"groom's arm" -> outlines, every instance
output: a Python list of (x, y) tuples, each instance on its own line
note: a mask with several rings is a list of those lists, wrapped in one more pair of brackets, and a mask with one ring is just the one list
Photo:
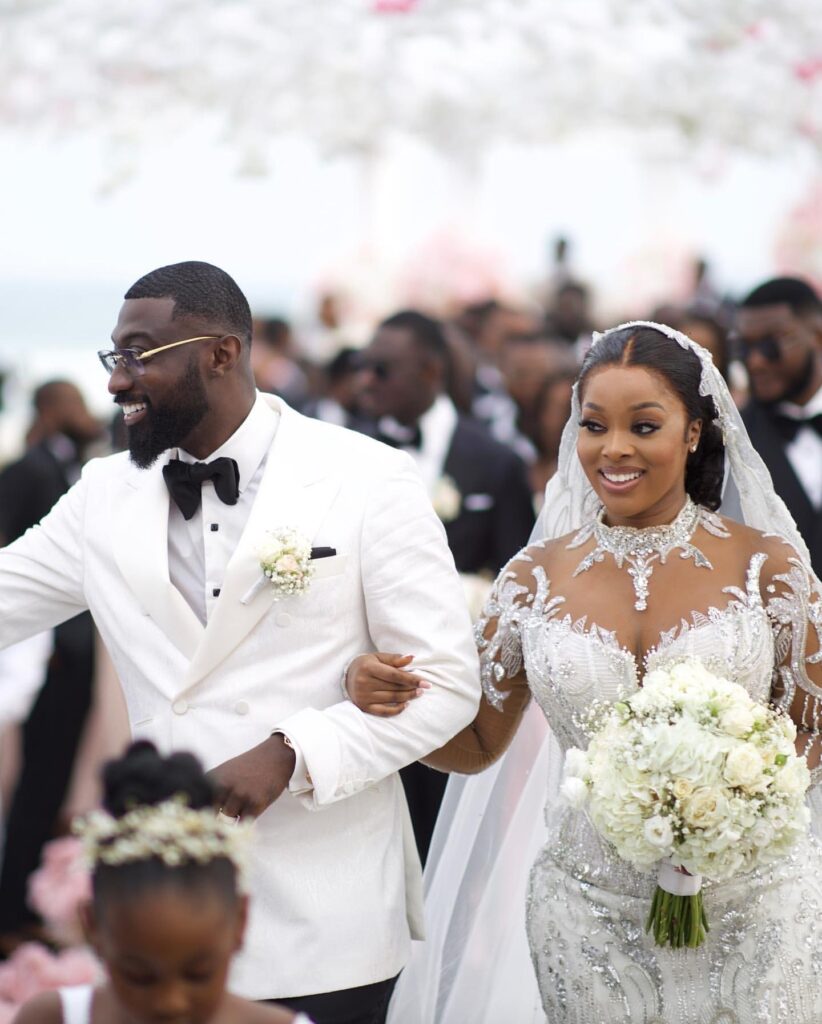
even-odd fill
[(396, 719), (365, 715), (347, 700), (324, 710), (304, 709), (278, 725), (277, 729), (289, 737), (303, 759), (311, 787), (301, 796), (316, 807), (355, 793), (438, 748), (472, 720), (477, 710), (480, 692), (477, 655), (464, 595), (440, 521), (436, 517), (415, 467), (408, 457), (391, 453), (391, 471), (375, 481), (368, 495), (362, 529), (361, 558), (362, 585), (370, 634), (376, 648), (414, 654), (414, 672), (429, 681), (431, 687)]

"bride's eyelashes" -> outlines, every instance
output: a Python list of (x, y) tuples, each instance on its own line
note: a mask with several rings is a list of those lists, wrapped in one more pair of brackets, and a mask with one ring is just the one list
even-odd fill
[[(661, 429), (661, 425), (657, 423), (649, 421), (640, 421), (632, 425), (631, 430), (641, 436), (647, 436)], [(590, 419), (583, 419), (579, 421), (579, 428), (584, 429), (593, 434), (600, 434), (606, 431), (607, 427)]]

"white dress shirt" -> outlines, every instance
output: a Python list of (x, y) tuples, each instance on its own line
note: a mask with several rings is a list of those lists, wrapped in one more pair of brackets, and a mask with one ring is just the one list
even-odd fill
[[(786, 455), (812, 505), (817, 509), (822, 509), (822, 437), (811, 427), (801, 427), (794, 439), (785, 448)], [(809, 419), (817, 415), (822, 415), (822, 387), (806, 404), (801, 406), (786, 402), (778, 406), (779, 412), (795, 420)]]
[[(205, 627), (219, 595), (226, 567), (239, 542), (258, 491), (268, 453), (277, 430), (280, 415), (268, 406), (259, 394), (249, 414), (233, 435), (203, 462), (226, 456), (235, 460), (239, 470), (239, 496), (236, 505), (225, 505), (217, 495), (212, 480), (202, 483), (202, 503), (191, 519), (187, 521), (174, 501), (169, 502), (168, 544), (169, 576), (172, 584), (178, 589)], [(182, 462), (193, 463), (199, 461), (181, 448), (174, 453)]]
[[(444, 467), (458, 419), (456, 407), (446, 395), (439, 395), (429, 409), (419, 418), (418, 425), (421, 436), (421, 444), (419, 449), (399, 443), (400, 447), (415, 460), (430, 497), (434, 495), (436, 487), (443, 475)], [(389, 417), (385, 417), (379, 425), (387, 435), (399, 438), (407, 429), (398, 425)]]
[[(269, 451), (277, 431), (279, 416), (258, 393), (255, 403), (243, 423), (227, 441), (203, 461), (209, 462), (220, 457), (232, 458), (237, 462), (239, 473), (239, 496), (236, 505), (225, 505), (217, 495), (212, 480), (203, 481), (201, 493), (201, 505), (190, 520), (186, 520), (174, 501), (169, 502), (168, 551), (170, 580), (183, 596), (205, 627), (219, 596), (226, 567), (238, 544), (257, 494)], [(292, 792), (303, 794), (313, 789), (303, 754), (289, 738), (288, 743), (295, 751), (295, 765), (289, 787)], [(183, 462), (192, 463), (199, 461), (179, 447), (174, 454)]]

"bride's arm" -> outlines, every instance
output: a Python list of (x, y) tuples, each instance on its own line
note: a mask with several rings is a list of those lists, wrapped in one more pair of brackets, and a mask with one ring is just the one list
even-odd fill
[(789, 714), (797, 729), (796, 750), (807, 757), (813, 785), (822, 782), (822, 584), (787, 545), (777, 542), (770, 553), (766, 568), (770, 570), (763, 595), (775, 642), (775, 661), (772, 701)]

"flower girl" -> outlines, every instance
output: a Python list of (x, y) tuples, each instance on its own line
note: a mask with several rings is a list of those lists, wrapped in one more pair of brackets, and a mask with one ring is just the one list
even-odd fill
[(163, 759), (151, 743), (137, 741), (120, 760), (109, 762), (104, 771), (104, 808), (78, 824), (92, 871), (92, 898), (82, 914), (88, 938), (109, 975), (101, 985), (67, 988), (39, 995), (21, 1008), (14, 1024), (274, 1024), (311, 1024), (307, 1019), (283, 1008), (246, 1001), (225, 990), (231, 960), (242, 944), (247, 915), (247, 897), (242, 893), (240, 872), (245, 828), (214, 813), (212, 787), (194, 756), (180, 753)]

